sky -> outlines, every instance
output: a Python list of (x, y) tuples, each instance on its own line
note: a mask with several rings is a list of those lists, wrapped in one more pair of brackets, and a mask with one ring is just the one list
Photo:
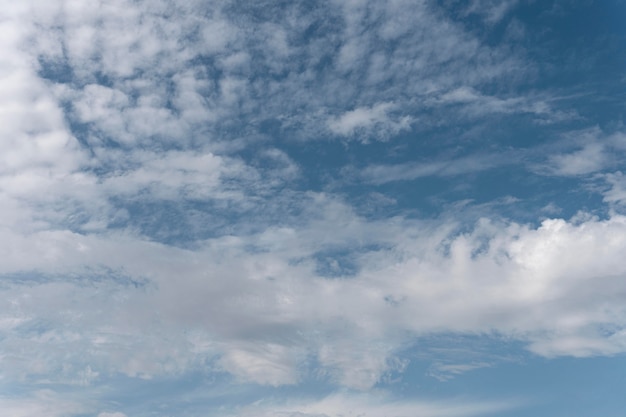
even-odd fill
[(620, 0), (323, 0), (316, 1), (166, 0), (0, 0), (0, 417), (554, 417), (623, 416), (626, 398), (626, 1)]

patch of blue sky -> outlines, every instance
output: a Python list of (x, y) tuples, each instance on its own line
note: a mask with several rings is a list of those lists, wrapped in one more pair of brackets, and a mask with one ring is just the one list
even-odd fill
[(449, 401), (456, 398), (473, 397), (506, 398), (516, 405), (509, 410), (501, 410), (495, 415), (511, 417), (522, 417), (530, 414), (543, 417), (593, 414), (600, 411), (616, 417), (625, 404), (622, 396), (624, 356), (577, 359), (573, 358), (542, 358), (528, 352), (521, 343), (494, 335), (445, 335), (424, 338), (402, 354), (408, 361), (400, 379), (387, 383), (378, 383), (381, 388), (391, 389), (398, 398), (412, 398), (421, 396)]
[(498, 415), (520, 417), (529, 415), (544, 416), (588, 415), (598, 413), (617, 417), (625, 404), (622, 393), (624, 378), (620, 371), (624, 365), (624, 356), (616, 358), (589, 358), (583, 359), (561, 358), (556, 359), (526, 358), (517, 363), (501, 363), (494, 367), (487, 367), (471, 371), (464, 375), (446, 381), (445, 395), (472, 395), (479, 396), (487, 390), (493, 396), (506, 398), (521, 398), (522, 407)]

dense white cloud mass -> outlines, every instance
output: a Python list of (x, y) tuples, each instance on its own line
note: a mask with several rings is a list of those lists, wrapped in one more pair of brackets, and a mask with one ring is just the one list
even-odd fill
[[(621, 258), (626, 248), (626, 219), (618, 214), (606, 220), (588, 219), (575, 223), (557, 219), (544, 221), (538, 229), (512, 224), (496, 224), (482, 219), (471, 232), (460, 234), (451, 229), (399, 220), (366, 222), (335, 201), (316, 202), (324, 217), (311, 219), (297, 228), (270, 228), (256, 235), (210, 239), (193, 250), (177, 249), (123, 235), (88, 236), (67, 232), (40, 232), (21, 239), (13, 237), (3, 249), (14, 261), (1, 267), (6, 275), (29, 270), (74, 277), (71, 281), (43, 276), (35, 287), (14, 283), (3, 289), (5, 299), (12, 300), (4, 318), (7, 329), (20, 329), (2, 342), (6, 346), (21, 346), (23, 364), (12, 371), (29, 374), (53, 372), (61, 363), (65, 348), (90, 352), (79, 367), (91, 366), (95, 372), (119, 371), (131, 376), (151, 377), (156, 374), (183, 370), (206, 358), (219, 358), (216, 365), (244, 380), (273, 385), (294, 383), (302, 377), (300, 365), (312, 354), (342, 385), (366, 389), (393, 367), (393, 351), (433, 332), (496, 333), (526, 341), (538, 354), (583, 356), (621, 352), (625, 349), (623, 294), (626, 288), (622, 278), (626, 268)], [(348, 250), (358, 272), (350, 276), (333, 278), (320, 276), (317, 254), (326, 247)], [(95, 287), (85, 284), (84, 277), (99, 273), (84, 268), (99, 266), (122, 272), (118, 279), (105, 274)], [(41, 342), (61, 349), (40, 351)], [(171, 339), (160, 340), (159, 334), (171, 334)], [(352, 249), (357, 240), (362, 249)]]
[[(322, 398), (237, 405), (221, 415), (303, 417), (366, 416), (476, 416), (508, 409), (515, 404), (468, 401), (401, 401), (371, 389), (389, 377), (404, 372), (409, 360), (402, 353), (436, 334), (473, 335), (514, 340), (541, 357), (613, 355), (626, 352), (626, 216), (626, 181), (620, 172), (626, 141), (619, 129), (571, 127), (554, 145), (527, 149), (492, 146), (473, 152), (488, 120), (517, 117), (533, 128), (581, 119), (575, 109), (558, 107), (551, 91), (523, 94), (515, 87), (539, 71), (522, 48), (488, 41), (448, 16), (437, 5), (424, 1), (337, 1), (285, 4), (276, 2), (129, 0), (57, 1), (0, 2), (0, 290), (0, 384), (18, 384), (24, 393), (0, 396), (0, 414), (14, 417), (40, 415), (118, 417), (135, 416), (96, 388), (119, 376), (147, 381), (198, 373), (231, 377), (234, 384), (279, 387), (314, 380), (368, 394), (333, 393)], [(474, 175), (506, 166), (524, 167), (526, 174), (551, 178), (582, 178), (603, 200), (603, 211), (583, 205), (574, 217), (505, 220), (506, 216), (448, 211), (442, 203), (437, 216), (415, 216), (415, 207), (376, 212), (400, 204), (382, 186), (432, 177), (445, 180)], [(474, 0), (456, 9), (456, 16), (496, 28), (520, 1)], [(431, 374), (442, 381), (465, 372), (492, 366), (480, 360), (469, 363), (437, 363)], [(68, 398), (58, 387), (94, 388), (91, 398)], [(415, 143), (424, 145), (424, 155), (400, 160)], [(351, 147), (381, 146), (362, 158)], [(445, 146), (459, 138), (455, 150), (431, 153), (435, 146)], [(320, 156), (302, 157), (317, 146), (332, 149)], [(406, 193), (410, 198), (427, 200), (418, 186)], [(335, 145), (347, 149), (345, 158), (332, 154)], [(453, 126), (441, 136), (424, 134)], [(460, 181), (449, 188), (456, 191), (468, 186)], [(393, 140), (412, 133), (408, 144)], [(368, 190), (351, 190), (355, 182)]]

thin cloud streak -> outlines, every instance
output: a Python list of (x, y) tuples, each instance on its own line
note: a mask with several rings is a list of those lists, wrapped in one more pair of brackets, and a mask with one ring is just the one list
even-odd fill
[(379, 185), (397, 181), (408, 181), (426, 177), (448, 177), (461, 175), (475, 173), (495, 168), (513, 163), (514, 159), (501, 155), (478, 155), (448, 160), (443, 160), (432, 162), (423, 162), (407, 163), (395, 165), (382, 165), (370, 166), (365, 168), (359, 172), (359, 178), (368, 183)]

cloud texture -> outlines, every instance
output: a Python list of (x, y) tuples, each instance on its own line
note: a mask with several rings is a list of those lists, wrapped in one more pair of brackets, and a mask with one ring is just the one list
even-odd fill
[[(407, 350), (417, 350), (432, 335), (468, 335), (515, 341), (541, 357), (614, 355), (626, 352), (626, 251), (625, 184), (621, 159), (626, 149), (622, 128), (579, 125), (584, 118), (549, 89), (525, 91), (523, 87), (543, 69), (526, 49), (509, 38), (496, 42), (458, 22), (476, 19), (489, 29), (506, 24), (518, 1), (474, 1), (463, 7), (423, 1), (329, 1), (313, 4), (272, 2), (60, 1), (0, 3), (0, 211), (0, 382), (20, 382), (23, 392), (0, 399), (11, 416), (31, 415), (120, 417), (149, 414), (128, 412), (98, 390), (116, 378), (144, 381), (186, 377), (195, 373), (228, 379), (233, 386), (284, 387), (317, 381), (337, 391), (314, 398), (238, 405), (227, 412), (242, 416), (473, 416), (508, 408), (510, 403), (460, 401), (453, 403), (399, 401), (386, 394), (364, 395), (405, 370)], [(503, 167), (520, 170), (538, 182), (577, 179), (600, 201), (596, 207), (568, 207), (576, 215), (554, 218), (517, 219), (480, 211), (480, 197), (466, 197), (471, 181)], [(554, 142), (523, 146), (503, 126), (512, 122), (558, 137)], [(449, 194), (427, 194), (417, 185), (409, 191), (397, 187), (426, 180), (449, 181)], [(470, 364), (439, 364), (441, 378), (489, 366), (478, 360)], [(95, 391), (89, 401), (59, 394), (61, 386)], [(437, 215), (420, 217), (417, 199), (437, 206)], [(541, 208), (566, 204), (542, 199)]]

